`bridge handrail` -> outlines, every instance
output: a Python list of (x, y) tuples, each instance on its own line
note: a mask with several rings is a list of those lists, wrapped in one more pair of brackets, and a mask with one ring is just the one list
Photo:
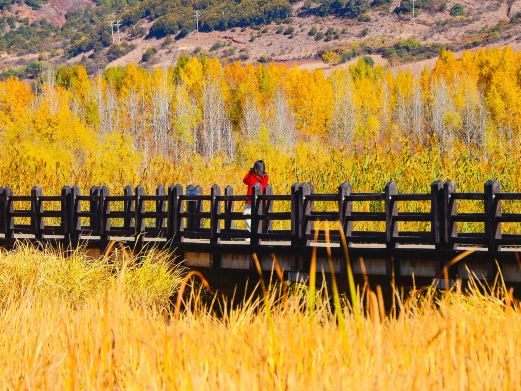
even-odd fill
[[(40, 187), (33, 188), (30, 195), (14, 195), (10, 187), (0, 187), (0, 244), (12, 241), (22, 234), (34, 240), (48, 240), (48, 234), (63, 237), (52, 241), (62, 241), (67, 245), (97, 239), (102, 247), (115, 235), (130, 237), (138, 243), (152, 238), (167, 241), (173, 246), (190, 237), (206, 238), (216, 247), (225, 238), (249, 238), (252, 248), (272, 239), (286, 242), (293, 247), (307, 247), (315, 237), (324, 241), (324, 234), (319, 232), (318, 221), (332, 222), (330, 239), (339, 243), (342, 230), (348, 243), (385, 243), (388, 248), (409, 243), (426, 244), (441, 249), (453, 249), (459, 244), (483, 245), (493, 252), (501, 246), (521, 245), (521, 234), (502, 234), (503, 224), (521, 223), (521, 212), (510, 211), (502, 213), (502, 201), (521, 201), (521, 193), (501, 192), (499, 182), (491, 180), (485, 183), (483, 192), (457, 192), (455, 183), (437, 181), (432, 184), (430, 193), (399, 193), (395, 183), (389, 182), (382, 193), (354, 193), (349, 183), (340, 184), (337, 193), (316, 193), (311, 183), (299, 183), (292, 185), (291, 194), (274, 194), (271, 185), (262, 192), (259, 186), (254, 187), (253, 195), (234, 195), (231, 186), (226, 187), (222, 195), (219, 186), (213, 185), (210, 194), (204, 194), (200, 186), (188, 186), (185, 191), (181, 185), (159, 186), (154, 194), (147, 194), (142, 186), (125, 188), (122, 195), (110, 195), (108, 187), (94, 185), (87, 194), (82, 195), (78, 187), (64, 187), (60, 195), (44, 195)], [(480, 201), (484, 204), (480, 211), (462, 213), (458, 211), (459, 203)], [(422, 211), (398, 208), (398, 204), (408, 206), (415, 202), (430, 202), (430, 208)], [(357, 225), (364, 221), (384, 223), (381, 230), (361, 230)], [(251, 219), (251, 233), (236, 225), (236, 221)], [(471, 224), (484, 224), (483, 232), (464, 232)], [(402, 223), (417, 223), (421, 229), (406, 231), (400, 228)], [(244, 215), (242, 209), (245, 201), (252, 201), (251, 215)], [(370, 201), (369, 210), (363, 211), (353, 206)]]

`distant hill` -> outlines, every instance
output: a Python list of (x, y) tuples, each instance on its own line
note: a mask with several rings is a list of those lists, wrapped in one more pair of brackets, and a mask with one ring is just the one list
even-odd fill
[(291, 63), (304, 67), (338, 66), (360, 56), (372, 56), (374, 61), (395, 65), (434, 58), (442, 47), (457, 50), (479, 47), (509, 45), (518, 48), (521, 41), (521, 0), (416, 0), (413, 7), (412, 0), (320, 0), (316, 1), (266, 0), (51, 0), (0, 0), (0, 64), (4, 77), (13, 74), (30, 77), (45, 63), (83, 63), (91, 73), (106, 66), (140, 62), (150, 66), (172, 64), (181, 55), (201, 52), (230, 61), (256, 62), (279, 61)]

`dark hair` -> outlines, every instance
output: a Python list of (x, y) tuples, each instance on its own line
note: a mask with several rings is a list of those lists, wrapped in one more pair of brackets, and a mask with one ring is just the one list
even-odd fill
[(265, 175), (265, 164), (263, 160), (257, 160), (254, 164), (253, 169), (252, 167), (251, 171), (258, 175)]

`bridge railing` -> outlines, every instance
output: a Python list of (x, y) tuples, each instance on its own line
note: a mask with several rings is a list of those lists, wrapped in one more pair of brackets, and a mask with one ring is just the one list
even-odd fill
[[(44, 195), (40, 187), (33, 188), (30, 195), (15, 195), (9, 187), (0, 188), (0, 244), (8, 244), (17, 239), (57, 242), (62, 242), (66, 245), (87, 241), (102, 246), (112, 239), (132, 241), (139, 245), (147, 241), (168, 242), (175, 246), (186, 242), (216, 246), (224, 243), (228, 245), (308, 247), (316, 241), (326, 241), (325, 232), (315, 224), (319, 221), (332, 222), (328, 240), (334, 243), (340, 243), (341, 226), (349, 245), (378, 245), (392, 249), (404, 245), (424, 245), (450, 250), (462, 245), (479, 246), (494, 251), (506, 246), (521, 246), (521, 233), (509, 226), (521, 223), (521, 197), (521, 193), (503, 193), (497, 181), (487, 181), (482, 192), (457, 192), (454, 182), (435, 181), (431, 186), (430, 192), (415, 194), (400, 194), (395, 183), (389, 182), (381, 193), (355, 193), (349, 183), (342, 183), (335, 193), (316, 193), (310, 183), (293, 184), (290, 194), (275, 194), (270, 185), (263, 192), (258, 184), (251, 196), (234, 194), (234, 189), (228, 186), (223, 191), (215, 184), (207, 195), (200, 186), (189, 185), (185, 190), (181, 185), (159, 186), (153, 194), (147, 194), (142, 186), (124, 188), (122, 194), (110, 194), (108, 187), (93, 186), (87, 194), (82, 194), (77, 186), (63, 188), (60, 195)], [(245, 201), (251, 203), (251, 215), (244, 215), (243, 209)], [(470, 202), (479, 207), (474, 212), (462, 211)], [(251, 230), (247, 230), (243, 222), (251, 219)]]

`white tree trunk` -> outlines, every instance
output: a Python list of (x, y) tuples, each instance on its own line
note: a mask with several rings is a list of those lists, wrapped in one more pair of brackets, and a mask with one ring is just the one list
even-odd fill
[(273, 109), (273, 114), (269, 125), (271, 132), (271, 139), (275, 147), (281, 148), (290, 151), (295, 147), (297, 138), (295, 124), (294, 116), (288, 104), (286, 94), (282, 89), (278, 89), (275, 95)]
[(336, 77), (333, 80), (334, 102), (334, 110), (331, 125), (332, 136), (335, 141), (346, 144), (353, 140), (356, 123), (356, 108), (352, 96), (353, 92), (353, 88), (349, 74), (342, 74), (342, 76)]
[(197, 150), (208, 160), (215, 156), (220, 152), (225, 152), (229, 161), (233, 160), (234, 150), (231, 122), (225, 110), (225, 106), (223, 96), (219, 84), (219, 80), (214, 80), (207, 78), (203, 84), (203, 123), (197, 141), (198, 146)]

